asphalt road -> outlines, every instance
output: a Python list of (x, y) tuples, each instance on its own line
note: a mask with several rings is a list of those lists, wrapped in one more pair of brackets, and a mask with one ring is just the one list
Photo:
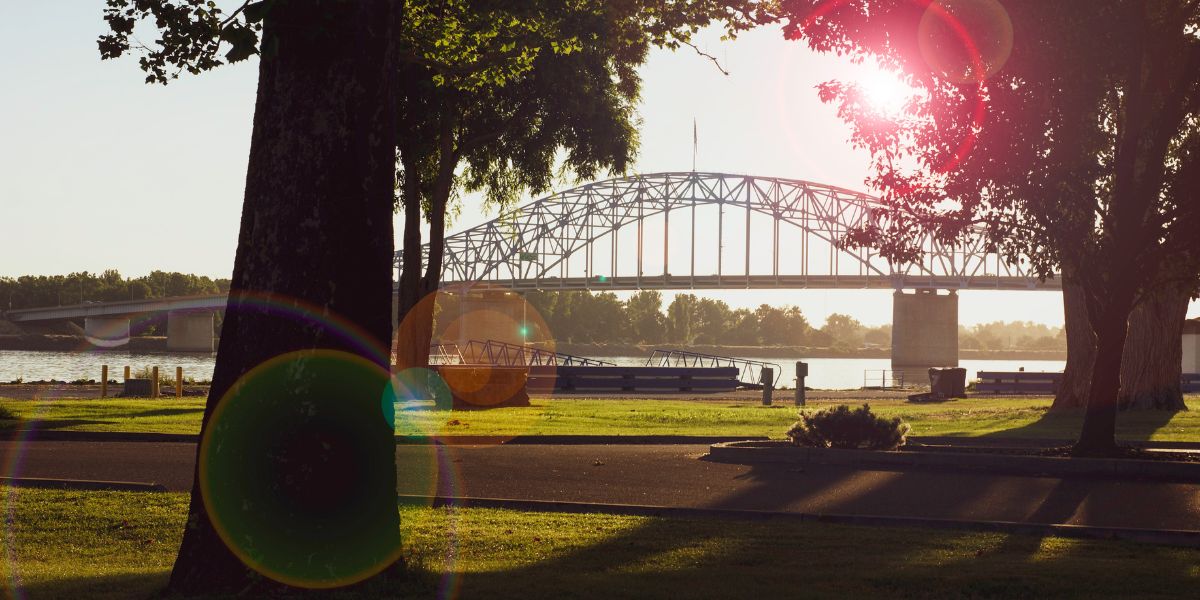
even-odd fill
[[(870, 470), (830, 466), (744, 465), (716, 463), (700, 459), (708, 447), (696, 445), (502, 445), (494, 446), (399, 446), (397, 452), (401, 493), (454, 495), (466, 497), (634, 504), (644, 505), (1001, 521), (1163, 529), (1200, 529), (1200, 484), (1099, 479), (1066, 479), (956, 472)], [(188, 443), (106, 442), (44, 442), (0, 442), (0, 464), (11, 465), (8, 476), (155, 482), (177, 491), (190, 490), (196, 446)]]

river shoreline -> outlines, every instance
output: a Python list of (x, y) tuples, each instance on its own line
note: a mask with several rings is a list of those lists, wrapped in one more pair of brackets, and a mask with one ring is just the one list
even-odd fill
[[(801, 346), (732, 346), (660, 344), (656, 345), (626, 344), (584, 344), (563, 342), (556, 345), (555, 349), (559, 352), (578, 356), (597, 357), (649, 356), (656, 349), (679, 349), (697, 353), (714, 355), (759, 358), (790, 358), (798, 356), (809, 358), (891, 358), (890, 348), (879, 347), (854, 349), (820, 348)], [(959, 349), (959, 358), (963, 360), (1066, 360), (1066, 351), (992, 350)]]
[[(801, 346), (734, 346), (658, 344), (654, 345), (636, 344), (590, 344), (561, 342), (554, 347), (558, 352), (587, 357), (607, 357), (650, 356), (654, 349), (681, 349), (696, 353), (726, 356), (761, 358), (890, 358), (890, 348), (878, 347), (853, 349), (843, 348), (821, 348)], [(93, 345), (82, 335), (24, 334), (20, 335), (0, 335), (0, 350), (17, 351), (52, 351), (67, 352), (168, 353), (165, 336), (144, 336), (132, 337), (127, 345), (106, 348)], [(959, 358), (963, 360), (1066, 360), (1066, 351), (1000, 350), (959, 349)], [(194, 354), (203, 356), (210, 353), (200, 352)]]

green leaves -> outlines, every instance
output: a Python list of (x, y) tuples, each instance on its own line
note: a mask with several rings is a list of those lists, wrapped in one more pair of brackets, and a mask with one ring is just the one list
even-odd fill
[[(261, 30), (261, 18), (274, 0), (243, 4), (228, 16), (212, 0), (106, 0), (104, 19), (111, 30), (97, 39), (101, 59), (117, 58), (131, 52), (139, 54), (139, 66), (147, 74), (146, 82), (165, 84), (186, 72), (196, 74), (216, 68), (222, 64), (244, 60), (256, 52)], [(147, 45), (133, 36), (134, 28), (143, 21), (157, 29), (160, 37)], [(228, 46), (222, 62), (220, 51), (223, 46)]]

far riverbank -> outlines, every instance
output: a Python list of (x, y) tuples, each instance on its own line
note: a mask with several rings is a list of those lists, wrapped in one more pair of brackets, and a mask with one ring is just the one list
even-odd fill
[[(558, 352), (587, 357), (604, 357), (649, 356), (654, 349), (681, 349), (697, 353), (724, 356), (763, 358), (790, 358), (799, 356), (809, 358), (844, 358), (867, 359), (890, 358), (890, 348), (880, 347), (851, 349), (798, 346), (734, 346), (659, 344), (654, 345), (632, 344), (588, 344), (560, 342), (554, 347)], [(993, 350), (959, 349), (959, 358), (966, 360), (1038, 360), (1053, 361), (1066, 360), (1066, 351)]]
[[(555, 349), (560, 352), (584, 357), (624, 357), (649, 356), (654, 349), (678, 348), (698, 353), (725, 356), (762, 358), (848, 358), (865, 359), (890, 358), (890, 347), (872, 347), (855, 349), (799, 346), (735, 346), (659, 344), (599, 344), (559, 342)], [(167, 351), (166, 338), (161, 336), (133, 336), (127, 345), (108, 349), (92, 345), (83, 335), (24, 334), (19, 335), (0, 335), (0, 350), (21, 351), (158, 353)], [(1066, 360), (1066, 351), (993, 350), (959, 349), (959, 358), (965, 360), (1042, 360), (1053, 361)]]

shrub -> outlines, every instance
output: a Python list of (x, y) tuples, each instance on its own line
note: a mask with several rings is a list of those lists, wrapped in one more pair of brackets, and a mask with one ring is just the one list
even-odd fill
[[(159, 368), (159, 381), (160, 385), (174, 385), (174, 377), (175, 373), (174, 369), (168, 368)], [(131, 378), (138, 379), (153, 379), (153, 367), (149, 366), (144, 366), (131, 372)]]
[(861, 408), (852, 409), (845, 405), (841, 405), (813, 413), (801, 413), (800, 418), (786, 433), (794, 445), (811, 447), (851, 449), (893, 450), (903, 445), (910, 427), (899, 418), (883, 418), (871, 412), (868, 404), (864, 404)]

